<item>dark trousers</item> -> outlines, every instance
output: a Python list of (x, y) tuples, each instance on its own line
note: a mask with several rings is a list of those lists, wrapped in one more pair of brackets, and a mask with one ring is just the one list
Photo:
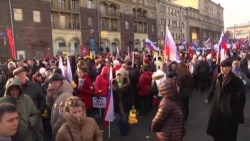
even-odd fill
[(189, 113), (189, 97), (184, 97), (186, 98), (181, 98), (182, 104), (183, 104), (184, 116), (184, 121), (186, 121), (188, 117)]
[(150, 96), (139, 96), (139, 100), (138, 98), (139, 102), (139, 110), (138, 108), (140, 115), (147, 115), (147, 114), (151, 107)]

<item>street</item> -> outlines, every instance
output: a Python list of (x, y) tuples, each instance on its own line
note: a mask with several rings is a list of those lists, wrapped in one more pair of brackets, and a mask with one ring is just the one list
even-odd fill
[[(206, 134), (206, 130), (208, 119), (209, 111), (209, 107), (208, 103), (205, 103), (204, 100), (205, 100), (207, 95), (205, 94), (200, 94), (194, 91), (193, 95), (190, 100), (190, 111), (189, 118), (186, 124), (186, 134), (184, 138), (184, 141), (214, 141), (211, 137)], [(129, 134), (126, 136), (119, 135), (119, 131), (116, 122), (111, 123), (111, 130), (110, 139), (108, 136), (108, 127), (103, 127), (101, 121), (98, 121), (98, 122), (100, 126), (101, 130), (104, 130), (104, 141), (156, 141), (155, 133), (150, 131), (149, 130), (149, 126), (153, 117), (154, 117), (155, 113), (158, 110), (155, 108), (151, 110), (150, 114), (146, 116), (138, 116), (139, 123), (134, 125), (130, 126), (131, 130)], [(236, 141), (249, 141), (250, 137), (250, 92), (247, 92), (246, 100), (245, 113), (245, 125), (239, 127), (238, 136), (238, 140)]]

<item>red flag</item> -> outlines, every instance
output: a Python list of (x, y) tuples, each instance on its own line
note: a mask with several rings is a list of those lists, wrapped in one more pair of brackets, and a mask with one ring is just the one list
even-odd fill
[(9, 46), (11, 54), (11, 57), (14, 58), (16, 57), (16, 55), (14, 47), (14, 42), (12, 32), (13, 31), (9, 28), (7, 28), (6, 31), (8, 39)]

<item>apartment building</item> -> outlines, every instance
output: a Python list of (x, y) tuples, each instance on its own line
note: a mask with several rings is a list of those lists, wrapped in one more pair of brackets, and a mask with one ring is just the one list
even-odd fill
[(248, 23), (240, 24), (231, 26), (226, 28), (226, 30), (229, 34), (230, 35), (229, 38), (231, 39), (235, 39), (246, 38), (250, 39), (250, 22)]
[[(79, 48), (81, 45), (89, 49), (94, 53), (98, 53), (100, 46), (104, 49), (109, 48), (110, 51), (115, 52), (117, 47), (121, 50), (125, 51), (129, 48), (133, 50), (135, 49), (140, 50), (144, 47), (144, 40), (147, 38), (158, 43), (159, 46), (163, 46), (164, 42), (165, 28), (167, 23), (173, 37), (177, 44), (183, 40), (200, 42), (204, 41), (209, 37), (215, 40), (218, 39), (223, 28), (223, 8), (218, 4), (213, 3), (211, 0), (192, 0), (192, 2), (188, 0), (126, 0), (19, 0), (15, 1), (9, 0), (1, 0), (0, 19), (0, 33), (4, 33), (7, 27), (13, 27), (14, 38), (15, 42), (15, 48), (19, 59), (25, 59), (33, 57), (54, 56), (62, 53), (79, 54)], [(0, 36), (0, 58), (9, 58), (8, 44), (5, 44), (4, 36)], [(12, 23), (10, 14), (12, 16)], [(7, 53), (2, 53), (4, 51)]]
[(201, 44), (206, 40), (209, 38), (214, 41), (218, 40), (222, 31), (224, 27), (223, 12), (223, 6), (222, 8), (220, 4), (215, 3), (210, 0), (170, 0), (171, 2), (181, 6), (186, 7), (186, 14), (185, 16), (186, 20), (186, 24), (185, 28), (187, 35), (187, 40), (189, 41), (193, 41), (197, 42)]
[[(50, 14), (51, 16), (50, 6), (50, 2), (37, 0), (1, 0), (0, 3), (1, 8), (0, 9), (0, 32), (2, 33), (6, 32), (6, 28), (11, 28), (13, 24), (13, 32), (15, 44), (15, 48), (17, 56), (17, 58), (22, 59), (33, 57), (41, 57), (48, 56), (52, 55), (52, 49), (53, 51), (52, 44), (51, 25), (51, 21)], [(10, 58), (10, 53), (8, 45), (8, 40), (4, 36), (0, 36), (0, 59), (5, 59)], [(10, 13), (11, 8), (12, 16)], [(13, 17), (11, 21), (11, 16)]]

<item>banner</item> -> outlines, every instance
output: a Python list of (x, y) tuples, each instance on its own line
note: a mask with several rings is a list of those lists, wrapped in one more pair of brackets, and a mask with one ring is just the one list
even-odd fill
[(94, 97), (92, 98), (93, 102), (93, 107), (96, 108), (105, 108), (106, 104), (106, 100), (107, 102), (106, 97)]

